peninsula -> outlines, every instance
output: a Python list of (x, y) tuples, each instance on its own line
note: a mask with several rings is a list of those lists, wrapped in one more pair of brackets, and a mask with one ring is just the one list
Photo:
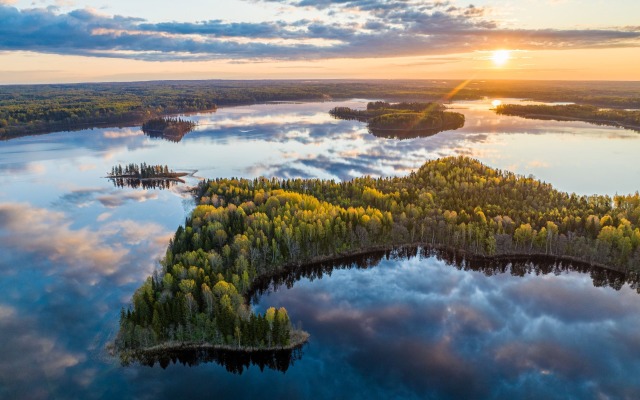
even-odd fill
[(314, 179), (218, 179), (202, 182), (197, 189), (198, 204), (170, 242), (161, 266), (134, 294), (131, 308), (122, 310), (116, 348), (123, 354), (132, 355), (184, 348), (221, 349), (246, 352), (295, 348), (305, 342), (310, 335), (293, 328), (286, 309), (270, 308), (262, 315), (251, 310), (248, 300), (258, 283), (285, 270), (295, 270), (311, 264), (398, 246), (413, 246), (447, 249), (469, 257), (490, 258), (539, 256), (558, 261), (564, 260), (609, 268), (624, 273), (636, 273), (640, 262), (640, 195), (614, 196), (580, 196), (559, 191), (541, 181), (488, 167), (475, 160), (464, 157), (451, 157), (426, 162), (421, 168), (404, 177), (377, 178), (365, 177), (343, 182)]
[(599, 125), (616, 126), (638, 131), (640, 132), (640, 110), (608, 109), (602, 109), (598, 107), (590, 105), (569, 104), (561, 105), (525, 105), (506, 104), (495, 107), (496, 114), (515, 116), (531, 119), (568, 121), (582, 121)]

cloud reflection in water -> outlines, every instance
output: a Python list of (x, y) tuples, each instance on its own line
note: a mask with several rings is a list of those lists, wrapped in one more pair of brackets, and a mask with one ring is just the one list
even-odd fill
[[(260, 308), (282, 304), (312, 335), (312, 341), (305, 357), (324, 365), (319, 370), (325, 372), (339, 367), (341, 379), (359, 381), (376, 397), (375, 393), (442, 398), (492, 398), (532, 396), (550, 398), (594, 398), (600, 394), (615, 398), (633, 393), (640, 394), (640, 385), (632, 378), (640, 368), (639, 349), (631, 347), (640, 341), (640, 317), (636, 312), (640, 296), (626, 285), (618, 291), (608, 287), (595, 287), (589, 275), (577, 272), (565, 272), (558, 276), (527, 274), (521, 277), (510, 274), (487, 276), (481, 272), (459, 270), (433, 258), (383, 261), (373, 269), (334, 270), (329, 277), (314, 280), (304, 279), (289, 289), (282, 289), (261, 298)], [(625, 335), (624, 344), (610, 338)]]

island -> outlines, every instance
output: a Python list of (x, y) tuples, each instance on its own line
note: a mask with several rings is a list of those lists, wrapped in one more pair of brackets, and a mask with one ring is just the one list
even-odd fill
[(181, 178), (190, 174), (183, 172), (177, 172), (170, 170), (167, 165), (149, 165), (145, 163), (137, 164), (132, 163), (124, 166), (119, 164), (112, 167), (111, 172), (107, 173), (107, 178), (111, 180), (116, 187), (130, 187), (135, 188), (139, 187), (148, 188), (158, 188), (163, 189), (171, 187), (174, 183), (186, 183)]
[(174, 142), (180, 142), (185, 135), (193, 130), (197, 125), (195, 122), (178, 118), (163, 117), (161, 118), (156, 118), (145, 121), (142, 125), (142, 131), (148, 136), (156, 138), (160, 138)]
[(640, 132), (640, 110), (608, 109), (604, 109), (590, 105), (569, 104), (559, 105), (527, 105), (505, 104), (496, 106), (494, 111), (498, 114), (516, 116), (531, 119), (567, 121), (583, 121), (593, 124), (622, 127)]
[(408, 176), (383, 178), (364, 177), (342, 182), (314, 179), (221, 178), (202, 182), (195, 191), (197, 206), (172, 238), (160, 266), (134, 294), (131, 307), (121, 310), (120, 329), (114, 345), (120, 355), (128, 360), (162, 352), (199, 349), (245, 352), (287, 350), (300, 347), (310, 335), (293, 327), (286, 309), (271, 307), (263, 313), (255, 313), (250, 306), (250, 298), (265, 281), (286, 272), (297, 271), (313, 264), (400, 248), (417, 247), (451, 252), (464, 260), (504, 260), (527, 258), (606, 268), (626, 275), (637, 274), (640, 263), (640, 194), (609, 196), (580, 196), (559, 191), (539, 180), (488, 167), (476, 160), (465, 157), (450, 157), (429, 161)]
[(454, 130), (464, 126), (465, 119), (463, 114), (445, 111), (446, 109), (442, 104), (430, 102), (426, 103), (411, 103), (403, 102), (394, 104), (382, 101), (368, 102), (366, 110), (359, 110), (346, 107), (334, 107), (329, 113), (336, 118), (343, 119), (351, 119), (366, 122), (370, 132), (376, 136), (401, 139), (428, 136), (447, 130)]

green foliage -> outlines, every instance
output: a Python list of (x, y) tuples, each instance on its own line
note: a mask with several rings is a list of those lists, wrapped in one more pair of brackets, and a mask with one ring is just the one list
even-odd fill
[(286, 346), (290, 337), (291, 328), (286, 310), (271, 308), (263, 315), (252, 314), (245, 300), (253, 282), (262, 277), (275, 274), (287, 267), (388, 246), (416, 244), (456, 249), (482, 256), (514, 254), (531, 254), (570, 257), (623, 270), (640, 265), (640, 195), (618, 196), (579, 196), (558, 191), (544, 182), (487, 167), (473, 159), (458, 157), (430, 161), (406, 177), (378, 178), (363, 177), (346, 182), (311, 179), (280, 180), (274, 179), (217, 179), (202, 183), (199, 188), (199, 203), (183, 227), (179, 227), (169, 247), (159, 275), (149, 279), (133, 296), (133, 308), (122, 315), (120, 341), (124, 347), (138, 347), (170, 340), (207, 342), (230, 345), (260, 347)]
[(375, 135), (383, 135), (387, 132), (394, 133), (394, 137), (403, 137), (403, 133), (421, 132), (431, 134), (443, 131), (461, 128), (464, 124), (465, 119), (463, 114), (451, 112), (446, 112), (444, 106), (438, 103), (403, 103), (391, 104), (386, 102), (379, 101), (368, 103), (366, 110), (357, 110), (346, 107), (336, 107), (329, 112), (336, 118), (345, 119), (355, 119), (361, 121), (367, 121), (370, 131)]

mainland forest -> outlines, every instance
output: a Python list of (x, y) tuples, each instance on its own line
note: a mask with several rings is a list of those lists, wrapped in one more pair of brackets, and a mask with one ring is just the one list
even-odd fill
[(215, 110), (217, 106), (225, 106), (280, 101), (321, 101), (333, 99), (364, 98), (382, 98), (388, 101), (427, 101), (448, 102), (454, 100), (477, 100), (486, 97), (519, 98), (550, 102), (560, 101), (614, 108), (640, 108), (640, 85), (630, 82), (484, 81), (456, 81), (411, 80), (401, 81), (370, 80), (282, 81), (209, 81), (176, 81), (27, 85), (0, 86), (0, 139), (50, 132), (113, 126), (131, 126), (151, 119), (179, 113)]
[(420, 246), (454, 252), (468, 258), (489, 260), (504, 257), (536, 257), (553, 261), (565, 261), (603, 267), (623, 273), (634, 273), (640, 262), (640, 194), (609, 196), (582, 196), (558, 191), (545, 182), (488, 167), (475, 160), (464, 157), (451, 157), (426, 162), (421, 168), (404, 177), (376, 178), (364, 177), (342, 182), (314, 179), (218, 179), (202, 182), (195, 192), (199, 203), (171, 240), (160, 268), (135, 292), (131, 307), (121, 311), (120, 330), (115, 344), (122, 354), (154, 352), (162, 349), (203, 347), (252, 351), (294, 348), (307, 340), (308, 334), (294, 328), (286, 309), (271, 307), (263, 314), (254, 313), (248, 305), (258, 283), (285, 270), (296, 270), (310, 264), (402, 246)]
[(604, 109), (590, 105), (580, 105), (576, 104), (560, 105), (526, 105), (504, 104), (496, 107), (495, 112), (499, 114), (506, 115), (519, 116), (524, 118), (535, 119), (560, 120), (561, 121), (572, 120), (583, 121), (594, 124), (601, 125), (618, 126), (640, 131), (640, 110)]

